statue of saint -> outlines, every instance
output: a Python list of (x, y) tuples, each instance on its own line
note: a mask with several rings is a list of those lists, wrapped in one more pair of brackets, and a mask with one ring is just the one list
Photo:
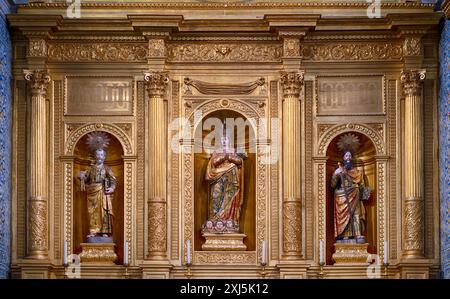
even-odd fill
[(90, 168), (85, 171), (80, 171), (78, 177), (81, 182), (81, 190), (87, 192), (87, 201), (89, 221), (89, 232), (88, 239), (98, 236), (105, 237), (111, 237), (112, 233), (113, 210), (112, 203), (113, 196), (117, 183), (116, 178), (110, 167), (104, 164), (106, 153), (105, 149), (109, 143), (107, 137), (104, 133), (94, 132), (88, 136), (88, 144), (92, 151), (95, 157), (95, 162)]
[(243, 186), (243, 160), (245, 154), (235, 153), (234, 149), (229, 147), (229, 138), (225, 135), (221, 137), (221, 148), (213, 153), (208, 163), (205, 178), (209, 182), (208, 199), (208, 218), (202, 229), (202, 233), (239, 233), (239, 220), (243, 199), (241, 193)]
[(363, 236), (365, 229), (365, 223), (366, 219), (363, 201), (368, 200), (371, 193), (370, 187), (366, 187), (364, 174), (363, 170), (355, 168), (352, 163), (352, 153), (348, 150), (344, 152), (343, 161), (343, 165), (338, 162), (338, 167), (333, 174), (331, 181), (331, 186), (334, 190), (334, 221), (335, 235), (338, 243), (365, 243), (365, 237)]

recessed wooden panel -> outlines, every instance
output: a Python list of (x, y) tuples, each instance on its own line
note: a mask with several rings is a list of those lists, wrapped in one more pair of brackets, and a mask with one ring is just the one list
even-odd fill
[(343, 76), (328, 77), (317, 77), (318, 94), (317, 103), (317, 115), (361, 115), (384, 114), (384, 95), (383, 76)]
[(133, 115), (133, 77), (66, 77), (66, 98), (65, 115)]

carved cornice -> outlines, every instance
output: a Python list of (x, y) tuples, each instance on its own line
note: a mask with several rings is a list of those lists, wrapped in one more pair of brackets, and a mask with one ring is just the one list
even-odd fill
[(410, 95), (410, 96), (419, 94), (421, 89), (420, 88), (422, 83), (426, 76), (426, 70), (410, 70), (408, 71), (402, 71), (401, 76), (401, 80), (403, 87), (404, 92), (406, 95)]
[(298, 99), (304, 80), (304, 71), (292, 72), (286, 72), (282, 71), (280, 76), (280, 80), (283, 92), (283, 94), (284, 98), (289, 97), (297, 97)]
[(49, 45), (48, 50), (48, 57), (49, 61), (60, 62), (146, 62), (148, 54), (148, 46), (144, 43), (66, 43), (54, 43)]
[(254, 43), (235, 43), (231, 42), (229, 43), (214, 44), (208, 43), (184, 44), (170, 44), (168, 47), (168, 61), (173, 62), (254, 62), (280, 62), (281, 60), (283, 50), (281, 44), (267, 43), (268, 44)]
[(266, 35), (268, 34), (257, 36), (259, 35), (249, 35), (237, 36), (234, 34), (231, 36), (226, 35), (214, 36), (204, 35), (198, 34), (200, 35), (175, 35), (171, 37), (171, 41), (221, 41), (219, 42), (226, 41), (278, 41), (280, 37), (276, 36)]
[(51, 79), (47, 71), (48, 70), (24, 70), (24, 76), (26, 81), (30, 82), (30, 88), (31, 90), (33, 95), (45, 95), (47, 91), (47, 85), (50, 83)]
[(402, 45), (390, 42), (378, 43), (365, 42), (363, 43), (344, 43), (314, 44), (304, 44), (302, 47), (302, 55), (304, 60), (319, 61), (376, 61), (380, 60), (385, 61), (398, 61), (402, 59), (403, 53)]
[[(141, 8), (164, 9), (212, 9), (255, 8), (331, 8), (367, 8), (369, 4), (362, 2), (312, 2), (277, 3), (269, 2), (255, 3), (241, 2), (233, 3), (229, 1), (224, 3), (216, 2), (209, 3), (205, 2), (200, 3), (192, 2), (178, 2), (173, 3), (149, 2), (119, 3), (81, 3), (81, 8)], [(432, 8), (435, 4), (425, 4), (416, 2), (396, 3), (381, 3), (381, 8)], [(67, 8), (69, 4), (63, 3), (30, 3), (26, 5), (21, 5), (21, 7), (40, 8)]]
[(169, 82), (169, 78), (167, 72), (148, 72), (144, 73), (144, 80), (146, 81), (146, 85), (148, 93), (150, 98), (155, 97), (163, 97), (166, 91), (166, 88)]

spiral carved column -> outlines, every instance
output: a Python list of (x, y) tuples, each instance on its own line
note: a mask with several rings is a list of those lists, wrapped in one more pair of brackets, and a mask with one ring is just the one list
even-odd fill
[(403, 257), (408, 258), (422, 258), (424, 255), (424, 200), (423, 196), (424, 190), (424, 186), (423, 143), (423, 114), (422, 83), (425, 78), (425, 70), (408, 70), (401, 73), (401, 80), (406, 98), (405, 105), (405, 195), (403, 213), (403, 225), (404, 229), (403, 248)]
[(148, 99), (148, 119), (149, 123), (148, 142), (149, 165), (148, 180), (149, 191), (148, 206), (148, 252), (147, 257), (152, 260), (163, 260), (167, 258), (167, 229), (166, 225), (167, 209), (165, 184), (166, 176), (165, 162), (166, 160), (166, 133), (164, 101), (164, 96), (169, 80), (166, 72), (150, 72), (143, 75), (147, 85)]
[(48, 190), (47, 169), (47, 136), (46, 101), (47, 86), (50, 81), (50, 77), (46, 70), (24, 70), (24, 75), (29, 84), (32, 96), (31, 101), (31, 131), (30, 166), (29, 170), (30, 184), (30, 195), (28, 203), (28, 241), (27, 254), (28, 258), (39, 259), (46, 259), (48, 255), (48, 211), (47, 194)]
[(300, 97), (303, 86), (304, 72), (281, 72), (281, 83), (283, 91), (283, 118), (282, 122), (283, 130), (283, 224), (283, 244), (282, 259), (296, 259), (301, 258), (302, 254), (301, 233), (301, 170), (301, 158), (300, 154), (301, 144), (301, 112)]

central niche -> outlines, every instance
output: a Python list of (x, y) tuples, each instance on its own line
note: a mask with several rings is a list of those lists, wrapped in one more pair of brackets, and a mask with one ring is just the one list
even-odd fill
[[(222, 128), (213, 126), (207, 128), (203, 126), (208, 119), (215, 118), (219, 120), (222, 124), (226, 123), (227, 119), (240, 120), (244, 123), (247, 120), (245, 116), (233, 110), (224, 109), (212, 112), (204, 116), (201, 123), (199, 123), (195, 129), (195, 147), (202, 150), (196, 150), (194, 157), (194, 206), (195, 212), (194, 223), (195, 235), (194, 248), (198, 251), (202, 251), (202, 245), (205, 241), (202, 235), (202, 227), (208, 217), (208, 195), (210, 191), (210, 184), (205, 178), (209, 160), (211, 159), (212, 153), (206, 151), (202, 145), (205, 138), (215, 130), (222, 130)], [(242, 182), (240, 195), (243, 201), (239, 220), (240, 232), (246, 235), (244, 242), (247, 251), (254, 251), (256, 242), (256, 214), (255, 210), (256, 204), (256, 147), (254, 137), (256, 135), (248, 121), (245, 127), (245, 141), (238, 141), (238, 129), (236, 125), (232, 128), (227, 128), (228, 132), (234, 132), (230, 137), (230, 147), (233, 147), (236, 152), (239, 149), (245, 149), (246, 157), (243, 161)], [(221, 139), (214, 138), (210, 143), (213, 147), (220, 146)]]

